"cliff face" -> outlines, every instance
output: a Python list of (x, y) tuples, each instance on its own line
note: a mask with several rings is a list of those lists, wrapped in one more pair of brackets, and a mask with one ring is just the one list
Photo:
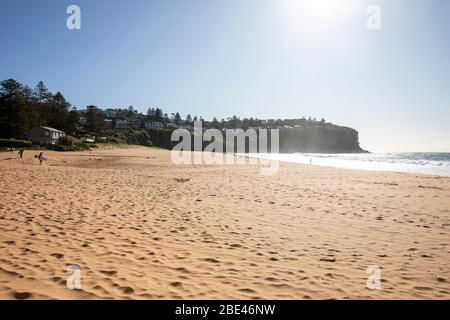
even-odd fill
[(293, 153), (297, 152), (318, 153), (358, 153), (367, 152), (360, 147), (358, 139), (358, 133), (355, 129), (333, 125), (329, 126), (323, 126), (304, 128), (284, 128), (280, 129), (280, 153)]
[[(279, 153), (295, 153), (299, 152), (304, 153), (363, 153), (367, 152), (360, 147), (358, 139), (358, 132), (351, 128), (328, 124), (327, 125), (310, 127), (279, 128)], [(268, 144), (267, 148), (267, 152), (272, 152), (271, 143), (270, 130), (268, 130), (269, 136), (267, 140)], [(245, 142), (246, 152), (249, 152), (248, 143), (248, 138)], [(235, 152), (238, 152), (236, 142), (235, 143)], [(226, 150), (226, 144), (224, 141), (224, 150)]]
[[(324, 125), (312, 126), (305, 127), (283, 128), (279, 128), (279, 153), (294, 153), (298, 152), (309, 153), (359, 153), (368, 152), (359, 147), (358, 137), (358, 133), (355, 129), (329, 124)], [(173, 130), (165, 129), (146, 129), (153, 145), (169, 149), (172, 149), (179, 141), (171, 141), (171, 134)], [(222, 131), (223, 136), (218, 138), (223, 144), (223, 151), (232, 152), (233, 146), (227, 146), (226, 135), (225, 131)], [(267, 148), (267, 152), (271, 152), (271, 143), (270, 130), (268, 130)], [(249, 152), (249, 139), (245, 138), (245, 152)], [(191, 148), (194, 149), (194, 136), (191, 134)], [(210, 141), (203, 141), (203, 149), (211, 143)], [(235, 137), (234, 152), (239, 152), (237, 149), (237, 140)], [(252, 143), (258, 143), (254, 141)]]

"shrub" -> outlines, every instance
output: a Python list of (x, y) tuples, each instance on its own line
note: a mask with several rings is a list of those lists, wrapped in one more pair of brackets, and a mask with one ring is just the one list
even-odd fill
[(114, 136), (110, 136), (112, 137), (107, 137), (107, 142), (112, 143), (118, 144), (123, 143), (123, 140), (118, 137)]
[(138, 145), (151, 146), (153, 145), (149, 135), (145, 130), (139, 130), (137, 131), (131, 131), (129, 132), (127, 138), (126, 136), (127, 142), (127, 143), (132, 144)]
[(25, 140), (7, 139), (0, 139), (0, 147), (5, 147), (9, 148), (10, 147), (17, 148), (30, 147), (32, 143), (29, 141)]
[(92, 149), (90, 148), (96, 147), (95, 145), (82, 142), (75, 139), (75, 140), (71, 146), (61, 144), (55, 145), (48, 144), (43, 146), (45, 149), (49, 150), (65, 152), (84, 151), (88, 151)]
[(69, 151), (70, 146), (62, 145), (55, 145), (53, 149), (55, 150), (53, 151)]
[(62, 137), (59, 140), (59, 144), (65, 146), (71, 146), (77, 141), (79, 141), (75, 138), (71, 136), (67, 135)]
[(86, 151), (90, 150), (90, 147), (95, 146), (79, 141), (75, 141), (70, 151)]

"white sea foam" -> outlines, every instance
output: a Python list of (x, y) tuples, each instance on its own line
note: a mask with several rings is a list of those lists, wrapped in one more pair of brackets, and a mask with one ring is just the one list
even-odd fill
[(425, 174), (443, 176), (450, 176), (450, 153), (390, 153), (350, 154), (319, 154), (305, 153), (283, 154), (273, 154), (267, 153), (265, 154), (247, 154), (249, 156), (266, 159), (306, 164), (310, 164), (324, 166), (353, 169), (377, 171), (386, 171), (401, 172)]

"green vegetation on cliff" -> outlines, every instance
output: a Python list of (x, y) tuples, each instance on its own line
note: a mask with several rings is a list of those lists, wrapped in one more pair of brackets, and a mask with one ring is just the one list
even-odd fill
[[(16, 145), (28, 145), (28, 142), (17, 142), (17, 140), (25, 140), (29, 129), (36, 126), (48, 126), (63, 131), (69, 136), (78, 137), (72, 139), (68, 138), (60, 142), (58, 146), (47, 146), (51, 148), (67, 151), (88, 149), (89, 145), (82, 139), (87, 137), (91, 140), (96, 137), (97, 141), (118, 144), (133, 144), (171, 149), (178, 142), (171, 142), (172, 131), (177, 127), (192, 130), (193, 123), (197, 120), (202, 121), (203, 130), (213, 128), (221, 130), (240, 128), (244, 130), (275, 129), (280, 129), (279, 151), (283, 153), (302, 152), (333, 153), (349, 153), (364, 152), (359, 145), (357, 131), (351, 128), (339, 126), (326, 122), (323, 118), (319, 121), (313, 118), (287, 119), (274, 119), (264, 120), (251, 117), (242, 119), (235, 115), (226, 119), (219, 120), (214, 117), (212, 121), (206, 121), (200, 117), (187, 115), (184, 121), (178, 112), (171, 114), (171, 118), (159, 108), (149, 108), (146, 115), (140, 113), (133, 107), (102, 110), (94, 105), (87, 106), (85, 110), (78, 110), (69, 103), (60, 92), (53, 94), (47, 89), (42, 81), (33, 89), (12, 79), (0, 81), (0, 137), (8, 140), (0, 142), (7, 146)], [(204, 146), (210, 144), (205, 141)]]

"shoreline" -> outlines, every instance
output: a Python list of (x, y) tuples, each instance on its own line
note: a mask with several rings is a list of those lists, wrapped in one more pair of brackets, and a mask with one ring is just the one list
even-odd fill
[[(292, 163), (325, 167), (348, 170), (355, 170), (375, 172), (398, 173), (403, 173), (417, 175), (423, 175), (441, 177), (450, 177), (450, 171), (442, 171), (441, 173), (433, 172), (425, 172), (426, 167), (421, 168), (421, 166), (416, 164), (400, 163), (392, 163), (380, 161), (371, 161), (371, 162), (363, 160), (339, 159), (335, 160), (335, 163), (325, 162), (330, 159), (325, 160), (321, 157), (331, 155), (332, 157), (343, 156), (354, 156), (355, 154), (316, 154), (302, 153), (284, 154), (280, 153), (274, 154), (268, 153), (266, 154), (248, 155), (240, 154), (239, 156), (250, 158), (262, 159), (270, 161), (278, 161), (288, 163)], [(301, 156), (308, 159), (301, 161), (301, 158), (295, 158), (295, 156)], [(312, 163), (308, 163), (308, 160), (312, 160)], [(371, 163), (371, 167), (367, 165)], [(286, 159), (279, 159), (283, 157)], [(397, 166), (397, 168), (391, 168)], [(362, 154), (356, 154), (359, 155), (364, 155)]]
[[(224, 158), (231, 157), (239, 157), (247, 159), (254, 159), (270, 161), (277, 161), (285, 163), (291, 163), (303, 165), (310, 165), (328, 168), (362, 171), (393, 173), (399, 173), (415, 175), (420, 175), (436, 177), (450, 178), (450, 173), (441, 174), (433, 173), (419, 172), (402, 170), (369, 168), (356, 168), (349, 166), (340, 166), (329, 164), (317, 164), (317, 162), (310, 163), (294, 161), (295, 160), (273, 159), (264, 157), (264, 155), (288, 156), (295, 155), (300, 155), (305, 156), (312, 155), (312, 157), (323, 155), (331, 155), (335, 156), (344, 155), (356, 155), (377, 154), (375, 153), (334, 153), (330, 154), (320, 153), (278, 153), (274, 154), (270, 153), (258, 155), (254, 155), (222, 152)], [(45, 150), (25, 149), (27, 153), (29, 152), (33, 152), (37, 153), (41, 151), (48, 153), (53, 153), (70, 156), (80, 153), (86, 153), (107, 150), (125, 150), (145, 148), (170, 152), (171, 150), (159, 147), (149, 147), (138, 145), (108, 145), (104, 146), (100, 144), (94, 149), (83, 151), (63, 151)], [(9, 154), (9, 150), (0, 150), (0, 155), (5, 154)], [(228, 165), (233, 165), (237, 163), (225, 163)], [(13, 160), (16, 154), (16, 150), (13, 154)], [(209, 154), (211, 153), (201, 151), (202, 153)], [(447, 152), (438, 152), (440, 153), (447, 154)], [(410, 152), (410, 154), (414, 154), (417, 152)], [(402, 154), (405, 152), (400, 152), (397, 154)], [(426, 152), (432, 154), (436, 152)], [(342, 160), (346, 162), (351, 160)], [(211, 165), (209, 164), (201, 164), (204, 165)], [(6, 159), (0, 159), (1, 160), (8, 160)], [(192, 154), (195, 151), (191, 151)]]

